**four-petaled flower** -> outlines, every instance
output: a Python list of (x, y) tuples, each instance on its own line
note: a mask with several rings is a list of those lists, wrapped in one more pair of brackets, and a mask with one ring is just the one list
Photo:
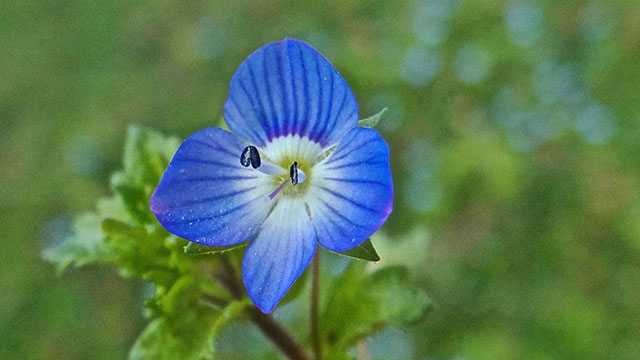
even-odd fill
[(196, 243), (209, 246), (229, 246), (249, 240), (242, 264), (243, 280), (249, 296), (256, 306), (266, 313), (271, 312), (308, 265), (319, 244), (335, 252), (347, 251), (362, 243), (385, 222), (392, 209), (392, 180), (389, 165), (389, 149), (376, 130), (358, 127), (358, 106), (355, 97), (343, 78), (323, 56), (302, 41), (286, 39), (260, 48), (243, 62), (231, 80), (228, 99), (224, 105), (224, 118), (231, 132), (218, 128), (207, 128), (194, 134), (184, 141), (171, 161), (150, 201), (150, 208), (164, 228), (174, 234)]

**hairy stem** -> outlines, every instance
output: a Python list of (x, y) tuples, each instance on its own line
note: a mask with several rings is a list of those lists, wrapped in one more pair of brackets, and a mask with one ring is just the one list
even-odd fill
[(319, 314), (320, 280), (320, 252), (318, 249), (312, 261), (312, 272), (311, 277), (312, 277), (310, 305), (310, 314), (311, 336), (313, 350), (314, 352), (315, 360), (322, 360), (322, 352), (320, 334)]
[[(283, 355), (292, 360), (311, 360), (305, 351), (300, 345), (281, 324), (275, 321), (272, 316), (265, 314), (255, 307), (247, 307), (246, 311), (252, 322), (260, 329), (264, 336), (270, 340)], [(222, 271), (215, 276), (220, 282), (235, 299), (242, 299), (245, 295), (245, 290), (233, 266), (223, 254), (222, 261)]]

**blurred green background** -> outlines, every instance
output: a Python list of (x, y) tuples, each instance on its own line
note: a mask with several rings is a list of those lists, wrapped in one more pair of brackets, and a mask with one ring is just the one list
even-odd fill
[(387, 329), (370, 343), (371, 358), (467, 359), (640, 359), (640, 54), (640, 3), (634, 0), (544, 1), (523, 0), (303, 1), (42, 1), (4, 0), (0, 14), (0, 269), (0, 359), (123, 359), (145, 324), (141, 303), (150, 290), (139, 280), (121, 279), (113, 267), (89, 267), (56, 277), (53, 266), (41, 260), (42, 248), (58, 245), (70, 231), (72, 217), (92, 207), (96, 199), (109, 193), (108, 175), (119, 168), (126, 128), (132, 123), (184, 138), (199, 129), (218, 124), (231, 75), (246, 56), (265, 43), (292, 36), (312, 44), (338, 68), (356, 94), (363, 118), (390, 107), (379, 128), (391, 148), (396, 193), (395, 210), (375, 242), (385, 263), (408, 263), (414, 279), (433, 297), (434, 309), (423, 321), (408, 329)]

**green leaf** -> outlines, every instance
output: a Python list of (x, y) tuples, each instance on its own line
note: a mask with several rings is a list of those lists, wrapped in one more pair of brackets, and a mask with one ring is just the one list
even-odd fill
[(211, 337), (214, 341), (224, 326), (225, 326), (231, 322), (243, 317), (247, 314), (244, 310), (249, 306), (253, 305), (247, 296), (242, 300), (235, 300), (230, 302), (222, 311), (214, 323), (211, 332)]
[(127, 237), (133, 241), (142, 242), (148, 241), (150, 236), (143, 228), (133, 227), (129, 226), (129, 225), (114, 219), (104, 219), (101, 224), (102, 231), (107, 235), (114, 235)]
[(123, 170), (113, 175), (111, 179), (111, 185), (114, 192), (120, 199), (133, 224), (152, 224), (157, 223), (149, 208), (149, 199), (174, 153), (179, 146), (179, 142), (173, 138), (168, 138), (152, 131), (130, 127), (126, 138), (123, 160)]
[(104, 235), (101, 228), (101, 220), (95, 213), (86, 213), (75, 219), (73, 226), (73, 233), (64, 243), (57, 247), (43, 250), (43, 257), (47, 260), (56, 264), (58, 272), (62, 272), (67, 268), (71, 266), (82, 266), (91, 263), (106, 262), (112, 258), (107, 245), (103, 241)]
[(325, 304), (323, 311), (323, 339), (328, 350), (329, 358), (336, 358), (360, 340), (373, 334), (383, 328), (390, 325), (402, 325), (416, 320), (423, 316), (431, 304), (429, 299), (423, 291), (409, 283), (406, 269), (402, 267), (387, 267), (370, 274), (365, 273), (366, 262), (353, 261), (333, 284), (327, 294), (328, 300)]
[(386, 107), (374, 115), (364, 119), (359, 120), (358, 122), (358, 126), (361, 127), (375, 128), (377, 125), (380, 121), (385, 111), (386, 113), (387, 107)]
[(134, 221), (137, 224), (149, 224), (156, 221), (149, 207), (149, 198), (143, 188), (132, 186), (125, 184), (121, 184), (113, 183), (113, 190), (119, 195), (126, 210), (129, 215)]
[(168, 324), (165, 319), (156, 319), (151, 322), (135, 342), (129, 354), (129, 360), (173, 360), (177, 359), (186, 360), (190, 360), (213, 359), (214, 352), (213, 345), (213, 339), (205, 339), (196, 343), (193, 342), (192, 338), (199, 338), (198, 334), (192, 329), (187, 333), (176, 333)]
[(173, 285), (169, 291), (158, 296), (156, 302), (173, 328), (184, 331), (189, 331), (193, 323), (197, 322), (199, 317), (207, 314), (211, 314), (212, 310), (201, 303), (203, 297), (199, 288), (199, 284), (195, 280), (190, 277), (182, 277)]
[(239, 249), (247, 246), (247, 243), (243, 243), (229, 246), (206, 246), (191, 242), (189, 242), (184, 248), (184, 253), (189, 254), (203, 255), (206, 254), (221, 254), (235, 249)]
[(132, 225), (140, 225), (137, 221), (133, 220), (120, 196), (112, 196), (99, 199), (96, 203), (96, 211), (99, 216), (103, 219), (113, 219), (125, 223)]
[(108, 247), (112, 263), (119, 266), (120, 274), (125, 277), (136, 276), (152, 282), (157, 286), (171, 286), (182, 273), (188, 273), (192, 275), (194, 264), (186, 257), (180, 259), (179, 255), (183, 256), (181, 244), (178, 248), (171, 242), (173, 238), (163, 231), (155, 231), (159, 227), (146, 226), (148, 227), (134, 226), (115, 219), (104, 219), (101, 225), (105, 235), (104, 242)]
[(165, 137), (153, 131), (141, 129), (131, 126), (128, 131), (125, 146), (123, 162), (124, 167), (123, 173), (126, 178), (129, 185), (148, 188), (150, 185), (152, 191), (155, 187), (180, 143), (177, 139)]
[(408, 269), (405, 266), (389, 266), (372, 273), (370, 277), (373, 285), (372, 290), (378, 294), (381, 306), (379, 309), (378, 317), (392, 323), (402, 324), (412, 322), (421, 318), (432, 305), (430, 298), (420, 289), (410, 284)]
[(339, 252), (339, 254), (358, 259), (376, 262), (380, 260), (380, 258), (372, 244), (370, 239), (367, 239), (366, 241), (350, 250), (343, 252)]
[(244, 309), (250, 305), (248, 298), (238, 301), (231, 301), (220, 311), (215, 310), (204, 302), (199, 283), (190, 277), (182, 277), (167, 291), (158, 291), (155, 297), (145, 302), (159, 318), (152, 321), (140, 336), (134, 345), (129, 355), (129, 359), (133, 360), (152, 359), (164, 360), (182, 359), (189, 360), (210, 359), (214, 357), (214, 343), (215, 339), (225, 325), (245, 315)]

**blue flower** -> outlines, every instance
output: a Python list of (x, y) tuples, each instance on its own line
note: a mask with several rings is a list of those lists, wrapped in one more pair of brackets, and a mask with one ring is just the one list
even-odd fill
[(317, 243), (332, 251), (343, 252), (361, 244), (385, 222), (392, 209), (393, 192), (388, 147), (376, 130), (358, 127), (358, 105), (353, 93), (337, 70), (319, 53), (301, 41), (286, 39), (260, 48), (243, 62), (231, 80), (228, 99), (224, 105), (224, 118), (231, 132), (218, 128), (208, 128), (197, 132), (184, 141), (171, 161), (150, 201), (150, 208), (164, 228), (170, 232), (195, 243), (210, 246), (229, 246), (250, 240), (242, 262), (243, 280), (249, 296), (256, 306), (266, 313), (271, 312), (308, 265), (317, 248)]

